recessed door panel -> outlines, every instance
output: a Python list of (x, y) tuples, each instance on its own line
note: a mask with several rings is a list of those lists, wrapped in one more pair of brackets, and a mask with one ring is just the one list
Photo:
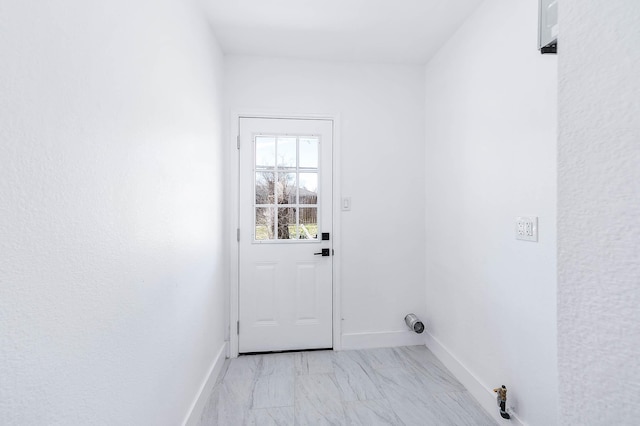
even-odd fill
[(277, 318), (276, 267), (276, 263), (269, 263), (265, 264), (259, 264), (255, 265), (254, 274), (256, 297), (252, 300), (254, 306), (255, 318), (256, 325), (277, 325)]
[(318, 322), (318, 303), (319, 285), (316, 265), (313, 263), (302, 263), (297, 265), (296, 294), (296, 320), (297, 324), (309, 324)]

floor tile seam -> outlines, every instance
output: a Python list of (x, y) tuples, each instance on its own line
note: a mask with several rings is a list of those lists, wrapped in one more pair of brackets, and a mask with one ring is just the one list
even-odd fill
[(239, 376), (225, 377), (222, 381), (221, 383), (226, 383), (242, 381), (255, 381), (255, 379), (259, 376), (254, 375), (252, 376)]
[(294, 375), (297, 377), (305, 377), (319, 375), (331, 374), (335, 374), (335, 371), (330, 371), (332, 372), (327, 372), (309, 373), (304, 373), (302, 374), (298, 373)]
[(275, 377), (273, 376), (280, 377), (293, 377), (297, 376), (296, 374), (284, 373), (271, 373), (273, 374), (261, 375), (256, 376), (256, 380), (259, 379), (270, 377)]
[(371, 367), (371, 369), (376, 370), (385, 370), (403, 368), (407, 368), (407, 366), (405, 365), (394, 365), (392, 366), (385, 366), (375, 367)]
[[(444, 394), (451, 393), (451, 391), (444, 390), (440, 391), (428, 391), (414, 392), (411, 396), (421, 402), (428, 404), (432, 400), (434, 396)], [(380, 393), (384, 395), (384, 399), (391, 401), (394, 393), (389, 394), (389, 390), (385, 386), (381, 386)], [(408, 399), (400, 394), (401, 395), (397, 395), (403, 399)], [(408, 389), (404, 388), (402, 389), (406, 391)]]
[(296, 420), (297, 410), (296, 405), (297, 407), (297, 375), (294, 376), (293, 389), (293, 425), (295, 426), (296, 424)]
[(229, 358), (226, 358), (224, 362), (220, 372), (218, 375), (214, 384), (214, 386), (216, 386), (222, 383), (227, 374), (231, 361)]
[(491, 417), (484, 409), (468, 390), (461, 391), (453, 391), (445, 393), (448, 395), (454, 395), (461, 394), (471, 398), (472, 404), (466, 406), (466, 408), (471, 408), (471, 410), (476, 411), (481, 415), (491, 418)]
[(361, 399), (355, 400), (345, 400), (341, 401), (343, 405), (347, 404), (355, 404), (369, 402), (376, 402), (385, 401), (390, 404), (390, 401), (385, 397), (382, 398), (366, 399), (359, 400)]
[(469, 391), (465, 389), (461, 390), (453, 390), (445, 392), (442, 393), (453, 394), (466, 394), (471, 395)]
[[(343, 402), (343, 406), (350, 404), (360, 403), (367, 402), (378, 402), (382, 401), (386, 402), (388, 407), (385, 407), (385, 411), (391, 413), (395, 417), (396, 423), (392, 424), (395, 426), (408, 426), (402, 420), (398, 413), (394, 410), (393, 405), (388, 399), (379, 399), (377, 400), (367, 400), (359, 401)], [(346, 418), (346, 411), (345, 412), (345, 420)], [(347, 407), (344, 407), (345, 411)]]
[(337, 374), (334, 372), (330, 372), (332, 373), (317, 373), (309, 374), (297, 375), (295, 376), (296, 378), (301, 377), (306, 377), (323, 376), (327, 376), (327, 375), (336, 377), (334, 376)]
[(422, 368), (430, 368), (434, 367), (439, 369), (443, 369), (445, 367), (437, 363), (426, 360), (410, 359), (404, 364), (411, 365)]
[(249, 407), (248, 411), (262, 410), (266, 410), (280, 408), (294, 408), (295, 410), (295, 400), (294, 403), (290, 405), (280, 405), (260, 407)]
[(379, 394), (380, 392), (381, 397), (377, 398), (379, 397), (371, 398), (372, 397), (362, 399), (358, 398), (354, 399), (346, 399), (342, 398), (341, 401), (346, 402), (354, 402), (373, 401), (377, 401), (386, 399), (381, 390), (382, 389), (376, 388), (378, 391)]
[[(359, 379), (355, 374), (344, 373), (339, 372), (326, 375), (332, 376), (336, 385), (337, 386), (341, 401), (361, 401), (362, 399), (358, 398), (349, 400), (345, 399), (345, 392), (341, 384), (342, 380), (346, 379), (347, 383), (352, 390), (354, 389), (351, 385), (354, 378), (357, 383)], [(372, 385), (379, 394), (382, 395), (379, 382), (377, 378), (367, 373), (366, 372), (366, 377), (370, 380)], [(363, 400), (376, 400), (381, 398), (367, 398)], [(360, 374), (359, 370), (356, 374)]]
[[(421, 366), (414, 365), (410, 365), (404, 368), (410, 373), (414, 373), (430, 381), (433, 381), (433, 378), (438, 378), (450, 384), (455, 386), (465, 388), (453, 375), (449, 370), (445, 369), (439, 369), (433, 370), (427, 369)], [(446, 376), (437, 373), (442, 372), (446, 373)]]
[[(324, 417), (326, 417), (332, 414), (334, 414), (337, 412), (335, 410), (329, 409), (325, 406), (319, 407), (315, 405), (311, 405), (310, 409), (296, 409), (294, 406), (294, 424), (300, 424), (295, 421), (296, 417), (299, 412), (314, 412)], [(342, 425), (346, 424), (346, 414), (343, 403), (341, 401), (332, 408), (339, 408), (338, 416), (342, 418), (343, 422), (339, 424)]]
[[(239, 393), (243, 393), (245, 391), (250, 395), (250, 399), (253, 400), (253, 394), (255, 390), (257, 382), (257, 379), (243, 379), (242, 382), (247, 382), (248, 384), (246, 389), (242, 389), (238, 390), (238, 386), (233, 387), (239, 383), (237, 382), (223, 382), (220, 386), (227, 386), (228, 391), (232, 396), (236, 397), (240, 397)], [(222, 393), (222, 388), (220, 390)]]
[(426, 386), (445, 387), (452, 391), (455, 390), (465, 390), (464, 386), (457, 382), (441, 378), (425, 376), (417, 376), (416, 378), (422, 383)]
[[(269, 378), (276, 377), (281, 377), (286, 379), (291, 378), (291, 383), (292, 391), (291, 393), (293, 402), (289, 405), (282, 405), (263, 407), (259, 408), (274, 408), (289, 407), (295, 405), (295, 391), (296, 385), (295, 380), (295, 376), (281, 375), (283, 376), (275, 375), (270, 376), (265, 376)], [(251, 393), (251, 398), (252, 404), (254, 399), (254, 394), (258, 380), (262, 378), (257, 378), (253, 383), (253, 387)]]
[[(432, 396), (439, 395), (448, 394), (454, 392), (458, 392), (458, 391), (442, 390), (434, 390), (436, 391), (432, 391), (428, 392), (428, 395)], [(465, 392), (463, 391), (459, 391), (460, 392)]]

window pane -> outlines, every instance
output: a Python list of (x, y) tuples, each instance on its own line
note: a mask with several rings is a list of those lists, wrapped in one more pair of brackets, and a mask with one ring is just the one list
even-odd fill
[(270, 240), (274, 239), (274, 232), (275, 212), (275, 208), (270, 208), (260, 207), (255, 209), (255, 240)]
[(317, 239), (318, 230), (317, 217), (317, 208), (300, 208), (300, 215), (299, 219), (300, 225), (300, 239)]
[(318, 173), (299, 173), (299, 204), (317, 204), (318, 177)]
[(276, 153), (275, 148), (276, 146), (275, 137), (271, 137), (257, 136), (255, 140), (256, 148), (255, 146), (256, 151), (255, 155), (256, 155), (255, 161), (258, 168), (273, 168), (275, 165), (275, 161)]
[(278, 239), (287, 239), (297, 239), (296, 212), (295, 208), (288, 207), (286, 208), (278, 208)]
[(299, 167), (304, 168), (318, 168), (318, 138), (300, 138), (299, 149), (300, 150), (299, 157)]
[(256, 172), (255, 193), (255, 204), (273, 204), (275, 196), (274, 177), (274, 172)]
[(278, 167), (286, 167), (295, 168), (296, 166), (297, 152), (296, 145), (297, 138), (283, 137), (279, 137), (277, 147)]
[(296, 173), (278, 173), (278, 180), (276, 184), (276, 189), (278, 200), (278, 204), (296, 204)]

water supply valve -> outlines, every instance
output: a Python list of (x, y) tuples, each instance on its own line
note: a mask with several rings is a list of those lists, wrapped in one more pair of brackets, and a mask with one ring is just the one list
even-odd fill
[(423, 323), (415, 314), (411, 313), (405, 316), (405, 322), (410, 329), (415, 332), (419, 334), (423, 332), (425, 327)]

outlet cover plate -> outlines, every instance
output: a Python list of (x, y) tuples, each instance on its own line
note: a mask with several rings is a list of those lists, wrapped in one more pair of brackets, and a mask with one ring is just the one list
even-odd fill
[(516, 225), (515, 227), (516, 239), (520, 240), (536, 242), (538, 241), (538, 217), (529, 216), (516, 217)]

